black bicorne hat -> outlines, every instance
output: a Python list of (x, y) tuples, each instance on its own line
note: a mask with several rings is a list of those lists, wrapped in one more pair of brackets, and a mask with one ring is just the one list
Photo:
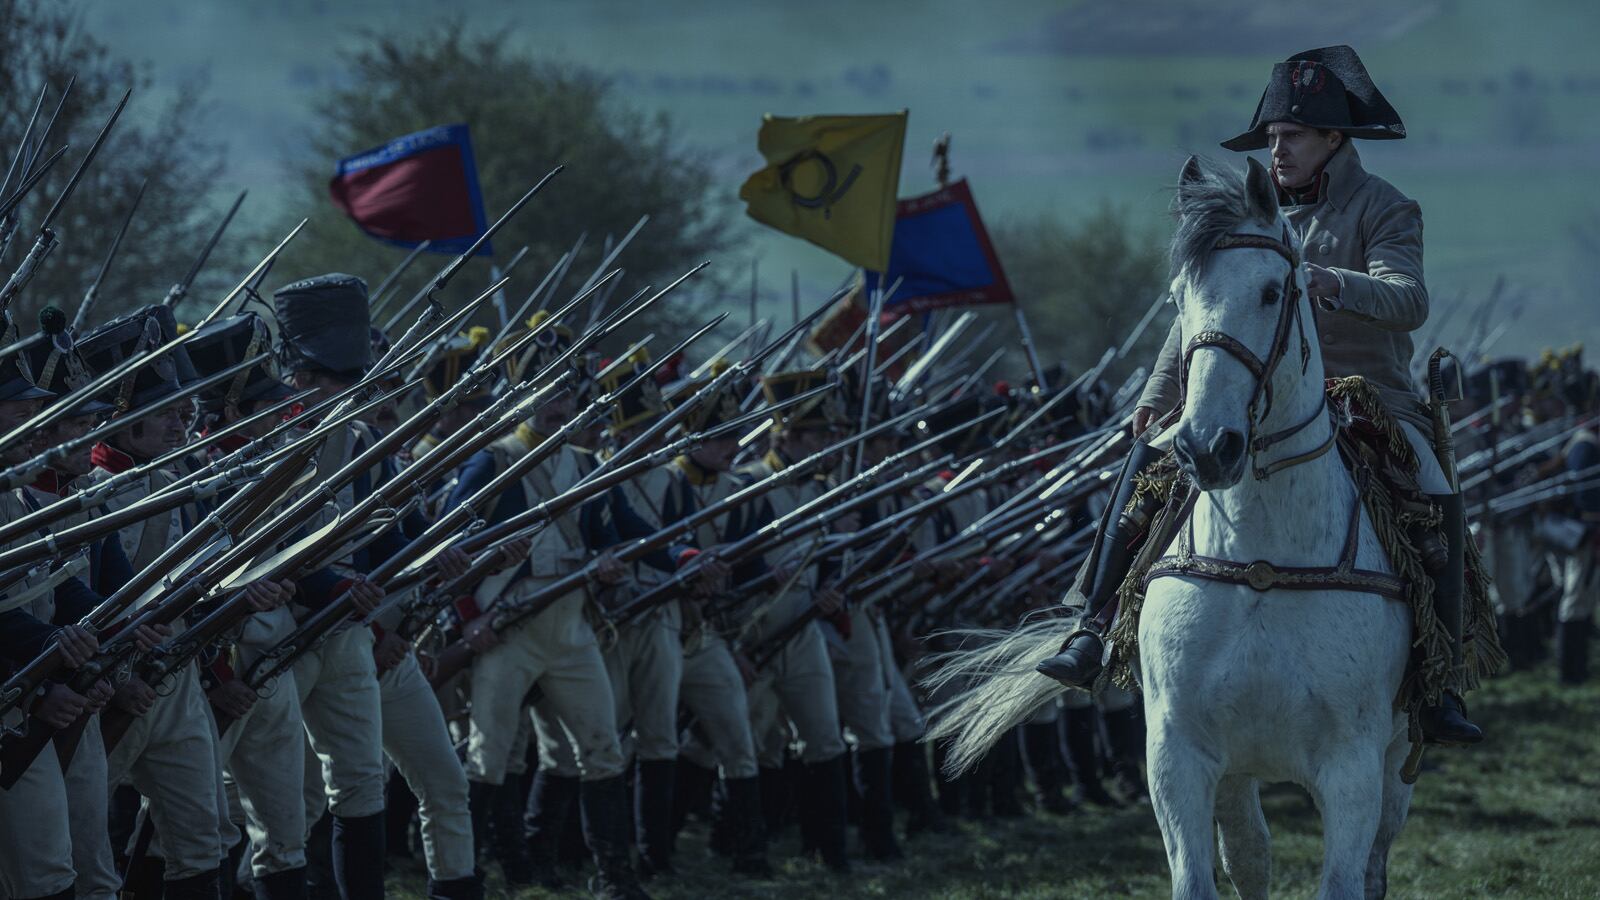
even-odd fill
[[(152, 305), (108, 322), (93, 331), (78, 343), (79, 352), (87, 368), (97, 376), (105, 373), (126, 360), (151, 351), (167, 343), (160, 313), (166, 306)], [(181, 387), (179, 374), (183, 367), (193, 370), (182, 345), (163, 353), (153, 361), (116, 380), (103, 397), (120, 412), (136, 409), (178, 392)]]
[[(272, 349), (272, 339), (266, 322), (258, 313), (247, 312), (207, 325), (185, 343), (185, 347), (194, 366), (202, 377), (209, 376)], [(282, 381), (269, 353), (268, 358), (202, 393), (201, 402), (213, 408), (245, 401), (278, 401), (293, 395), (293, 389)]]
[[(456, 385), (463, 374), (479, 362), (491, 335), (487, 327), (476, 326), (449, 339), (422, 376), (422, 385), (427, 398), (435, 399)], [(460, 398), (464, 400), (475, 400), (487, 398), (491, 384), (487, 381)]]
[(1355, 50), (1345, 44), (1302, 52), (1275, 66), (1248, 130), (1220, 145), (1234, 151), (1258, 150), (1267, 147), (1266, 127), (1272, 122), (1292, 122), (1316, 129), (1337, 130), (1352, 138), (1379, 139), (1404, 139), (1407, 133), (1399, 116), (1372, 81)]
[(372, 344), (367, 285), (361, 278), (349, 274), (330, 273), (286, 285), (273, 294), (278, 327), (280, 362), (286, 371), (320, 371), (343, 377), (361, 377), (372, 363)]
[[(64, 396), (88, 383), (92, 378), (66, 325), (65, 313), (53, 306), (46, 306), (40, 313), (41, 337), (22, 351), (33, 382), (38, 388), (58, 396)], [(89, 398), (75, 407), (73, 413), (78, 416), (106, 414), (114, 410), (111, 405), (94, 398)]]

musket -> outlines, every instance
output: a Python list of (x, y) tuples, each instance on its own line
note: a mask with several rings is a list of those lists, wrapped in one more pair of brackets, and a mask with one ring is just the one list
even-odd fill
[(263, 353), (189, 384), (131, 411), (117, 416), (81, 436), (54, 446), (24, 462), (0, 471), (0, 489), (9, 490), (33, 482), (45, 470), (52, 467), (77, 450), (98, 442), (110, 434), (116, 433), (169, 408), (173, 403), (219, 384), (267, 359), (269, 354)]
[[(1574, 434), (1592, 425), (1596, 420), (1592, 417), (1582, 417), (1571, 424), (1565, 425), (1553, 434), (1539, 438), (1531, 443), (1524, 444), (1521, 440), (1507, 443), (1521, 447), (1508, 456), (1502, 456), (1497, 463), (1498, 470), (1502, 471), (1536, 457), (1560, 445)], [(1471, 490), (1488, 480), (1491, 474), (1486, 467), (1486, 462), (1481, 462), (1474, 453), (1469, 459), (1473, 464), (1472, 468), (1479, 471), (1462, 481), (1462, 489)]]
[[(566, 363), (584, 348), (608, 334), (613, 325), (633, 315), (623, 307), (602, 324), (574, 342), (535, 377), (506, 392), (477, 417), (472, 425), (455, 431), (423, 459), (404, 472), (406, 482), (423, 483), (440, 472), (452, 469), (528, 418), (536, 408), (560, 390), (573, 373)], [(394, 579), (407, 569), (419, 575), (437, 552), (443, 549), (450, 534), (473, 517), (475, 507), (511, 485), (507, 478), (460, 504), (367, 575), (378, 586), (400, 590)], [(348, 590), (298, 626), (295, 632), (258, 660), (246, 677), (246, 683), (258, 689), (289, 666), (323, 636), (342, 623), (355, 608)], [(502, 359), (515, 353), (572, 309), (588, 290), (491, 359), (481, 360), (450, 389), (454, 391), (494, 373)], [(360, 522), (368, 509), (378, 509), (398, 479), (392, 479), (341, 518)], [(540, 389), (524, 401), (520, 396), (537, 384)], [(560, 371), (560, 376), (549, 382), (545, 380)]]
[(97, 300), (100, 288), (118, 251), (142, 199), (148, 184), (147, 179), (142, 182), (116, 235), (95, 277), (87, 289), (70, 325), (70, 331), (74, 334), (78, 334), (88, 321), (88, 317)]
[[(887, 457), (850, 479), (845, 480), (730, 545), (706, 550), (662, 583), (632, 599), (608, 614), (619, 624), (629, 621), (656, 605), (677, 598), (710, 558), (733, 563), (755, 556), (782, 540), (793, 539), (798, 529), (809, 530), (826, 525), (830, 519), (899, 489), (919, 484), (951, 461), (947, 455), (884, 481), (885, 477), (903, 462), (914, 458), (944, 438), (941, 432)], [(1001, 410), (993, 410), (956, 428), (964, 428), (998, 414)], [(846, 499), (864, 484), (877, 486), (862, 497)], [(911, 414), (927, 415), (920, 407)]]
[(8, 310), (11, 303), (31, 279), (44, 259), (58, 243), (53, 227), (54, 222), (103, 145), (105, 140), (127, 103), (132, 92), (129, 88), (110, 115), (77, 168), (59, 194), (39, 226), (35, 242), (19, 266), (0, 290), (0, 311)]
[[(849, 591), (867, 573), (879, 568), (900, 553), (919, 519), (913, 518), (902, 523), (875, 548), (853, 564), (828, 586), (847, 596)], [(796, 637), (821, 615), (821, 609), (813, 603), (775, 631), (748, 654), (758, 670), (764, 669)]]
[(218, 302), (209, 313), (201, 318), (191, 329), (191, 333), (198, 331), (219, 317), (235, 297), (256, 285), (286, 247), (304, 228), (309, 220), (303, 217), (296, 226), (261, 260), (245, 275), (243, 279)]
[(3, 254), (5, 244), (8, 240), (15, 221), (11, 214), (19, 204), (43, 178), (60, 158), (67, 152), (70, 146), (64, 144), (49, 156), (34, 172), (24, 179), (16, 191), (0, 200), (0, 225), (5, 231), (4, 235), (0, 235), (0, 254)]
[[(892, 420), (869, 431), (847, 437), (809, 457), (762, 480), (749, 485), (677, 522), (662, 528), (648, 536), (639, 538), (610, 554), (618, 563), (630, 563), (667, 546), (732, 508), (751, 501), (777, 488), (794, 482), (837, 454), (899, 422)], [(537, 615), (571, 592), (585, 587), (593, 577), (597, 562), (591, 561), (576, 572), (556, 580), (530, 596), (511, 603), (503, 601), (490, 611), (491, 626), (498, 632)], [(436, 685), (444, 682), (467, 665), (477, 652), (462, 641), (448, 647), (438, 656), (432, 680)]]
[[(49, 90), (49, 84), (47, 80), (42, 86), (34, 107), (19, 143), (17, 151), (12, 157), (3, 180), (0, 184), (0, 198), (5, 197), (11, 186), (12, 178), (19, 172), (19, 165), (23, 166), (22, 171), (25, 177), (27, 168), (25, 161), (31, 164), (30, 152), (35, 145), (31, 137)], [(0, 216), (9, 213), (9, 208), (0, 212)]]
[(162, 305), (171, 308), (183, 300), (192, 284), (240, 207), (247, 194), (247, 190), (241, 192), (201, 250), (183, 279), (171, 287), (162, 301)]
[(912, 364), (895, 384), (891, 395), (896, 401), (907, 396), (921, 378), (927, 374), (938, 359), (951, 345), (976, 319), (976, 314), (969, 311), (963, 311), (961, 316), (944, 331), (918, 360)]
[[(557, 166), (531, 188), (490, 226), (464, 251), (444, 267), (426, 287), (411, 298), (381, 329), (385, 333), (389, 332), (420, 303), (426, 302), (430, 308), (436, 308), (438, 303), (437, 296), (448, 284), (471, 257), (518, 212), (557, 175), (564, 170), (564, 166)], [(409, 331), (394, 343), (396, 347), (404, 344), (410, 335)]]
[(4, 546), (55, 521), (87, 510), (99, 508), (148, 473), (169, 464), (181, 456), (201, 451), (228, 437), (280, 413), (310, 395), (313, 391), (305, 391), (280, 401), (226, 427), (212, 431), (156, 459), (116, 474), (84, 490), (77, 491), (20, 518), (0, 524), (0, 546)]
[[(133, 643), (129, 636), (141, 625), (157, 622), (162, 605), (154, 603), (113, 631), (114, 622), (130, 605), (165, 578), (170, 565), (194, 555), (231, 523), (242, 522), (247, 514), (258, 517), (290, 485), (316, 448), (308, 448), (301, 459), (283, 461), (266, 476), (232, 495), (212, 514), (187, 531), (153, 562), (98, 605), (81, 623), (97, 634), (101, 645), (94, 658), (68, 675), (66, 663), (54, 642), (24, 668), (8, 679), (0, 693), (0, 710), (9, 711), (37, 693), (47, 681), (66, 681), (81, 692), (126, 661)], [(0, 787), (10, 788), (55, 731), (30, 715), (24, 731), (0, 737)]]
[[(847, 293), (847, 289), (840, 289), (831, 297), (794, 324), (776, 340), (786, 344), (782, 358), (786, 359), (813, 324)], [(762, 392), (759, 384), (747, 394), (741, 403), (741, 410), (750, 410)], [(770, 372), (776, 370), (770, 366), (765, 371)]]
[(421, 254), (431, 247), (432, 239), (423, 241), (407, 253), (400, 263), (385, 276), (369, 294), (369, 305), (374, 317), (381, 310), (387, 299), (390, 290)]

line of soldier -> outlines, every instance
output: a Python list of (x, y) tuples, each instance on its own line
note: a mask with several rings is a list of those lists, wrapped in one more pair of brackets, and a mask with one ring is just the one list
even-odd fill
[(1527, 669), (1554, 654), (1559, 681), (1574, 685), (1587, 681), (1596, 603), (1600, 596), (1596, 549), (1600, 541), (1600, 383), (1600, 375), (1584, 364), (1581, 344), (1558, 351), (1546, 349), (1536, 361), (1504, 357), (1479, 364), (1464, 376), (1466, 417), (1461, 440), (1464, 480), (1477, 517), (1478, 538), (1494, 580), (1490, 588), (1499, 618), (1501, 638), (1514, 669)]
[[(863, 380), (854, 365), (800, 364), (759, 376), (761, 361), (791, 339), (677, 378), (639, 352), (602, 366), (592, 348), (614, 316), (579, 333), (553, 309), (494, 336), (434, 317), (427, 340), (375, 341), (364, 281), (336, 273), (287, 284), (273, 296), (274, 327), (252, 311), (182, 330), (165, 304), (141, 309), (78, 336), (50, 309), (36, 337), (8, 328), (0, 389), (5, 518), (1, 555), (0, 896), (289, 897), (381, 898), (386, 860), (418, 836), (432, 897), (480, 898), (487, 867), (511, 885), (571, 883), (576, 845), (597, 896), (644, 897), (644, 881), (673, 876), (676, 839), (691, 818), (710, 822), (712, 847), (738, 876), (769, 876), (769, 842), (798, 825), (802, 853), (839, 872), (855, 857), (899, 859), (902, 833), (940, 827), (944, 815), (1014, 814), (1026, 770), (1045, 809), (1138, 800), (1139, 715), (1132, 696), (1081, 697), (1025, 726), (985, 772), (948, 782), (934, 775), (921, 736), (929, 704), (911, 678), (926, 635), (949, 625), (997, 624), (1049, 601), (1073, 570), (1108, 444), (1123, 432), (1089, 392), (1005, 399), (933, 386), (901, 396), (885, 375)], [(1067, 466), (1082, 474), (1051, 500), (1033, 497)]]

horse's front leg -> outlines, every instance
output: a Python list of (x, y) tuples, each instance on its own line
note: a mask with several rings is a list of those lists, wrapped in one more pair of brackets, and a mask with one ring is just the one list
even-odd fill
[[(1217, 897), (1213, 865), (1215, 846), (1213, 826), (1217, 785), (1224, 767), (1221, 760), (1174, 716), (1157, 712), (1150, 721), (1147, 742), (1147, 758), (1152, 805), (1162, 832), (1172, 880), (1172, 894), (1175, 900), (1206, 900)], [(1147, 710), (1159, 704), (1151, 703)]]
[(1321, 812), (1323, 827), (1324, 855), (1323, 874), (1319, 896), (1323, 900), (1353, 900), (1366, 897), (1368, 861), (1373, 848), (1383, 805), (1384, 754), (1361, 748), (1323, 762), (1313, 783), (1308, 786)]
[(1396, 734), (1386, 753), (1384, 764), (1382, 807), (1376, 834), (1368, 860), (1365, 876), (1366, 900), (1380, 900), (1387, 895), (1387, 863), (1390, 850), (1406, 821), (1413, 788), (1402, 780), (1400, 772), (1411, 747), (1403, 717), (1397, 717)]
[(1221, 778), (1218, 786), (1215, 814), (1220, 842), (1223, 867), (1241, 900), (1265, 900), (1268, 896), (1271, 878), (1271, 842), (1270, 833), (1260, 802), (1259, 781), (1247, 776), (1232, 775)]

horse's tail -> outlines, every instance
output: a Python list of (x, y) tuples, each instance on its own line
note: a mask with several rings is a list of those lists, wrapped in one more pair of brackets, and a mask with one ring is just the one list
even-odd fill
[(1063, 641), (1074, 628), (1074, 617), (1049, 617), (1026, 623), (1013, 631), (971, 630), (948, 632), (966, 646), (933, 657), (936, 670), (923, 681), (932, 693), (954, 686), (960, 692), (934, 709), (926, 740), (950, 740), (943, 768), (953, 775), (972, 769), (1004, 734), (1065, 689), (1060, 683), (1035, 671), (1035, 664), (1059, 651)]

